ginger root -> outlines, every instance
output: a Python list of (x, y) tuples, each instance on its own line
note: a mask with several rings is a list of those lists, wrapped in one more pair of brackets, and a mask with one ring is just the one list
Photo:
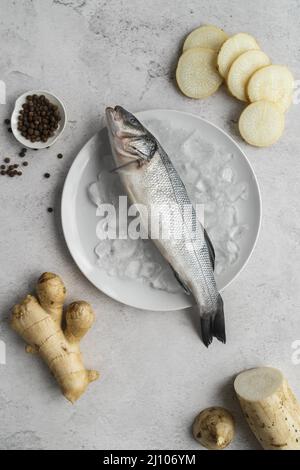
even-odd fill
[(15, 306), (13, 310), (11, 326), (27, 343), (26, 351), (39, 354), (49, 367), (57, 381), (65, 397), (73, 403), (84, 393), (89, 383), (98, 379), (99, 375), (96, 370), (88, 370), (84, 367), (80, 350), (80, 341), (94, 323), (94, 313), (90, 305), (83, 301), (78, 301), (69, 305), (63, 319), (63, 309), (66, 293), (66, 289), (61, 278), (57, 275), (52, 273), (43, 273), (39, 279), (37, 285), (37, 298), (29, 295), (19, 304)]
[(225, 448), (230, 444), (234, 437), (235, 431), (235, 424), (234, 419), (230, 412), (221, 407), (211, 407), (201, 411), (196, 417), (193, 424), (193, 434), (195, 439), (203, 446), (211, 450), (220, 450)]

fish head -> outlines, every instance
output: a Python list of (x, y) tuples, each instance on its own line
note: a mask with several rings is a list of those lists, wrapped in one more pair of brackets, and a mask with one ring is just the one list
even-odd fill
[(110, 107), (106, 108), (106, 116), (111, 146), (115, 161), (118, 166), (124, 166), (130, 163), (130, 162), (145, 163), (150, 161), (154, 155), (157, 149), (157, 141), (153, 135), (146, 129), (134, 115), (120, 106), (116, 106), (114, 109)]

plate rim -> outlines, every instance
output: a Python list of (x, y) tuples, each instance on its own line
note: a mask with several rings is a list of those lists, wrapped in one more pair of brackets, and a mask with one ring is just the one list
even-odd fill
[[(173, 311), (185, 309), (191, 307), (191, 304), (184, 307), (174, 308), (173, 307), (160, 309), (155, 307), (151, 309), (142, 307), (134, 302), (126, 302), (108, 293), (97, 285), (91, 277), (88, 272), (85, 272), (83, 267), (77, 259), (76, 255), (71, 248), (72, 243), (70, 241), (67, 232), (66, 222), (67, 204), (66, 205), (67, 199), (66, 195), (68, 190), (68, 184), (69, 180), (72, 176), (76, 162), (80, 154), (85, 147), (98, 133), (100, 131), (106, 127), (105, 123), (101, 128), (86, 141), (75, 157), (69, 169), (64, 182), (61, 198), (60, 210), (61, 216), (61, 222), (64, 238), (70, 254), (77, 267), (88, 280), (94, 286), (108, 297), (124, 305), (126, 305), (136, 309), (152, 311)], [(241, 274), (247, 265), (255, 250), (261, 229), (262, 217), (262, 201), (261, 192), (257, 176), (246, 154), (237, 142), (224, 130), (217, 125), (206, 119), (193, 113), (176, 109), (164, 108), (155, 108), (151, 109), (138, 111), (134, 113), (138, 118), (143, 119), (143, 115), (149, 113), (170, 112), (189, 116), (206, 123), (219, 131), (231, 141), (236, 146), (243, 156), (253, 176), (258, 196), (258, 209), (259, 209), (257, 230), (252, 247), (244, 263), (228, 283), (219, 290), (222, 292), (231, 285), (234, 280)]]

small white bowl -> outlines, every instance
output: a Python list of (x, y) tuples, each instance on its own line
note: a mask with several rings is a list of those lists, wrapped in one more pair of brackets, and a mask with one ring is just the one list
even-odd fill
[[(24, 147), (37, 149), (41, 149), (46, 148), (54, 144), (64, 131), (66, 124), (67, 119), (66, 112), (63, 102), (59, 98), (53, 94), (47, 91), (41, 90), (32, 90), (23, 94), (16, 100), (14, 109), (11, 118), (11, 128), (13, 133), (15, 137)], [(26, 101), (26, 96), (35, 94), (38, 95), (43, 95), (53, 104), (57, 106), (61, 116), (61, 120), (59, 121), (58, 126), (53, 136), (49, 138), (46, 142), (32, 142), (24, 137), (18, 129), (18, 119), (19, 113), (22, 108), (22, 106)]]

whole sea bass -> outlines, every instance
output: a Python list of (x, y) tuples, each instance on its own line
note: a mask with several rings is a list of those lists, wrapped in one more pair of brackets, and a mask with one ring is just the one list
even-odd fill
[[(213, 336), (225, 343), (226, 339), (223, 306), (223, 302), (217, 288), (213, 272), (215, 257), (214, 250), (206, 232), (197, 218), (184, 185), (170, 159), (157, 140), (132, 114), (120, 106), (106, 108), (106, 114), (110, 141), (115, 162), (125, 189), (132, 202), (147, 207), (150, 218), (158, 218), (156, 211), (151, 211), (151, 207), (177, 207), (177, 221), (173, 226), (172, 238), (160, 237), (152, 238), (157, 247), (172, 268), (177, 279), (187, 292), (193, 295), (198, 305), (201, 322), (202, 340), (207, 347), (212, 341)], [(160, 220), (162, 225), (170, 221), (166, 209)], [(142, 223), (149, 226), (153, 221), (147, 219), (141, 215)], [(190, 216), (186, 217), (186, 206), (191, 207)], [(178, 213), (181, 218), (178, 224)], [(179, 237), (176, 231), (180, 230)]]

